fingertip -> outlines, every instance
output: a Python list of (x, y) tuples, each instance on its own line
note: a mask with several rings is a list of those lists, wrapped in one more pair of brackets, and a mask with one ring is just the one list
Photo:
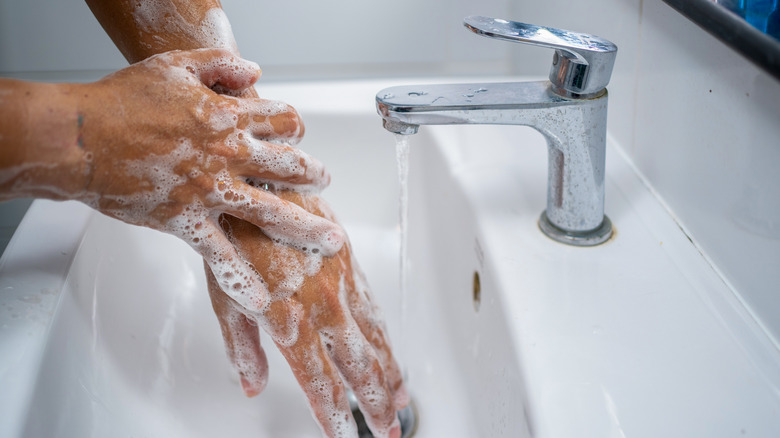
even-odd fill
[(260, 67), (257, 63), (235, 56), (230, 59), (237, 64), (234, 66), (229, 67), (229, 70), (234, 70), (238, 73), (243, 75), (244, 84), (248, 87), (254, 84), (262, 75), (262, 71)]
[(347, 238), (345, 231), (337, 224), (333, 223), (331, 228), (325, 233), (325, 238), (323, 241), (323, 251), (326, 256), (331, 256), (336, 254), (343, 246), (346, 242)]
[(257, 384), (261, 382), (254, 382), (249, 381), (245, 376), (241, 376), (240, 380), (242, 388), (246, 396), (250, 398), (254, 397), (260, 394), (264, 388), (264, 384)]
[(252, 386), (251, 382), (243, 376), (241, 376), (240, 379), (241, 386), (246, 396), (251, 398), (252, 397), (256, 396), (258, 393)]
[(247, 60), (243, 58), (238, 57), (237, 59), (245, 64), (244, 68), (246, 69), (248, 76), (249, 74), (250, 81), (249, 85), (252, 85), (257, 82), (262, 75), (262, 70), (258, 64), (252, 61)]
[[(393, 427), (390, 432), (389, 435), (390, 438), (401, 438), (401, 428), (400, 423), (399, 423), (394, 426)], [(396, 417), (396, 422), (398, 422), (398, 420)]]

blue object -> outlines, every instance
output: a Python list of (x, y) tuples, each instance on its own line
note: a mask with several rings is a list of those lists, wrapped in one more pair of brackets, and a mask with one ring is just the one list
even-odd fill
[(744, 16), (746, 20), (750, 24), (763, 32), (767, 33), (767, 26), (769, 17), (777, 10), (777, 0), (745, 0)]
[(776, 38), (780, 39), (780, 9), (778, 9), (778, 0), (719, 0), (716, 2), (720, 5), (744, 18), (748, 23), (759, 30)]

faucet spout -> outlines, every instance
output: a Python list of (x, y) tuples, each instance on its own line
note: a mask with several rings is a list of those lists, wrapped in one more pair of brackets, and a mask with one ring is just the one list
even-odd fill
[(387, 130), (393, 133), (403, 135), (409, 135), (416, 134), (418, 131), (419, 125), (408, 124), (400, 121), (389, 118), (383, 118), (383, 127)]

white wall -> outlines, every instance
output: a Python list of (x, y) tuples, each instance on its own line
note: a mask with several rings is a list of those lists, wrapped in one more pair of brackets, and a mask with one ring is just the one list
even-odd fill
[[(610, 90), (609, 132), (694, 240), (774, 336), (780, 340), (780, 172), (775, 170), (780, 164), (780, 84), (658, 0), (545, 0), (487, 0), (478, 2), (465, 0), (329, 1), (275, 2), (252, 0), (222, 0), (244, 56), (262, 64), (266, 79), (419, 75), (499, 74), (516, 73), (546, 77), (551, 59), (550, 51), (476, 37), (461, 28), (461, 17), (472, 14), (494, 15), (522, 21), (593, 33), (614, 41), (620, 47)], [(0, 0), (0, 72), (116, 69), (126, 64), (80, 0)]]
[[(254, 0), (223, 0), (222, 4), (232, 24), (242, 55), (261, 64), (267, 79), (276, 80), (294, 77), (355, 77), (385, 75), (427, 75), (454, 72), (458, 73), (507, 74), (510, 66), (507, 46), (493, 45), (483, 50), (473, 50), (475, 37), (463, 29), (461, 21), (464, 16), (478, 13), (504, 16), (508, 14), (508, 0), (482, 0), (478, 6), (467, 0), (396, 0), (392, 2), (373, 0), (358, 1), (346, 0), (285, 2)], [(0, 72), (115, 70), (127, 65), (82, 0), (0, 0)]]
[(16, 1), (12, 0), (0, 0), (0, 72), (61, 71), (86, 70), (112, 70), (125, 65), (124, 59), (114, 46), (82, 0), (59, 0), (55, 1), (37, 0)]
[(223, 6), (232, 24), (242, 55), (260, 63), (267, 75), (319, 75), (346, 77), (372, 75), (377, 76), (477, 72), (481, 73), (506, 74), (510, 66), (506, 47), (493, 46), (481, 51), (473, 50), (475, 37), (462, 28), (463, 16), (479, 13), (506, 15), (508, 10), (508, 0), (482, 0), (479, 6), (469, 0), (401, 0), (389, 1), (367, 0), (362, 1), (342, 0), (298, 2), (300, 7), (278, 7), (278, 2), (243, 0), (223, 0)]
[(632, 138), (621, 141), (639, 168), (676, 214), (695, 240), (773, 334), (776, 342), (780, 339), (780, 171), (780, 83), (757, 68), (660, 2), (644, 2), (641, 40), (641, 53), (635, 85), (635, 106)]

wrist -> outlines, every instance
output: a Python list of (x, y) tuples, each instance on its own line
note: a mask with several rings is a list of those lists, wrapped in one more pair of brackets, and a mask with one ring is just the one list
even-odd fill
[(18, 197), (39, 197), (59, 200), (74, 199), (82, 192), (89, 179), (89, 156), (84, 150), (80, 141), (80, 128), (82, 116), (79, 112), (78, 98), (80, 86), (69, 84), (52, 84), (17, 81), (2, 81), (0, 87), (4, 94), (0, 104), (0, 116), (3, 136), (0, 140), (0, 200)]

